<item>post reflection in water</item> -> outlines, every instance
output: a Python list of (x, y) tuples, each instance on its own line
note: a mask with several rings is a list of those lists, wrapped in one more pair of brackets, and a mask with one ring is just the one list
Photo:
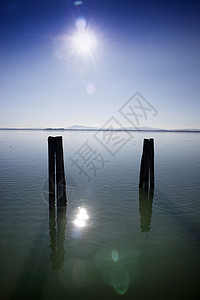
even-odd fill
[(141, 232), (149, 232), (151, 228), (152, 207), (153, 201), (154, 191), (152, 190), (149, 192), (141, 188), (139, 190), (139, 209), (141, 218), (140, 219), (140, 224)]
[(62, 266), (64, 262), (64, 258), (65, 252), (64, 248), (65, 234), (65, 230), (67, 221), (66, 216), (66, 207), (58, 208), (57, 209), (57, 217), (56, 214), (55, 207), (50, 207), (49, 210), (49, 226), (50, 242), (51, 254), (50, 256), (52, 264), (52, 269), (60, 269)]

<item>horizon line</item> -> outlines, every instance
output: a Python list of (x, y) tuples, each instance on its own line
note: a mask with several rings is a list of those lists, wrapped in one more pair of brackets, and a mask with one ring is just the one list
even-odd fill
[(64, 128), (60, 127), (56, 128), (30, 128), (26, 127), (22, 128), (16, 127), (10, 127), (0, 128), (0, 130), (11, 130), (15, 131), (19, 130), (35, 131), (133, 131), (152, 132), (198, 132), (196, 133), (200, 132), (200, 129), (165, 129), (149, 128), (143, 129), (138, 127), (134, 128), (127, 127), (123, 128), (110, 128), (112, 129), (106, 128), (107, 129), (101, 128), (92, 128), (84, 126), (82, 129), (80, 125), (80, 128)]

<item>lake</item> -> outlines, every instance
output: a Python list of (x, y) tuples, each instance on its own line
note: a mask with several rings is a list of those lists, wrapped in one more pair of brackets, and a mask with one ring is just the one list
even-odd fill
[[(40, 131), (0, 130), (0, 137), (0, 295), (1, 299), (136, 299), (197, 299), (200, 293), (199, 277), (200, 255), (200, 133), (152, 132), (116, 132), (114, 136), (102, 132), (84, 131)], [(48, 173), (47, 138), (50, 136), (63, 135), (63, 142), (68, 204), (66, 209), (49, 210), (48, 199)], [(139, 174), (143, 139), (154, 137), (155, 147), (155, 189), (152, 199), (148, 199), (145, 194), (139, 193)]]

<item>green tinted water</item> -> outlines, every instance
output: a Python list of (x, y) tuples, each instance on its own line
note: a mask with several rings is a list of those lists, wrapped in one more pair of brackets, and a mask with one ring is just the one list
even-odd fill
[[(94, 132), (56, 132), (56, 134), (63, 136), (68, 199), (69, 203), (66, 210), (49, 211), (47, 189), (47, 137), (55, 132), (35, 131), (0, 131), (0, 138), (0, 293), (1, 299), (115, 299), (122, 298), (128, 299), (195, 299), (199, 294), (199, 237), (200, 190), (199, 186), (200, 170), (200, 143), (199, 134), (191, 133), (154, 133), (136, 132), (114, 156), (112, 146), (100, 144), (94, 137)], [(155, 138), (155, 189), (152, 201), (146, 198), (144, 194), (139, 195), (138, 180), (143, 138), (153, 137)], [(71, 161), (77, 159), (80, 167), (84, 164), (79, 153), (86, 141), (100, 157), (86, 168), (89, 175), (80, 174), (80, 169)], [(105, 160), (104, 164), (99, 160), (101, 156)], [(94, 163), (98, 168), (95, 172)], [(122, 137), (126, 138), (125, 132)]]

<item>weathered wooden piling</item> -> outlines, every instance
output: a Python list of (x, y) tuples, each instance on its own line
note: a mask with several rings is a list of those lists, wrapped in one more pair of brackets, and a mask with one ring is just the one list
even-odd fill
[[(154, 139), (152, 138), (149, 139), (150, 151), (150, 163), (149, 161), (150, 165), (150, 190), (153, 191), (154, 189)], [(153, 193), (152, 191), (151, 193)]]
[(65, 176), (64, 165), (63, 152), (62, 141), (62, 137), (60, 136), (61, 137), (56, 137), (56, 177), (57, 195), (57, 205), (58, 207), (62, 207), (66, 206), (67, 202), (66, 195), (66, 187)]
[(63, 207), (67, 205), (66, 188), (65, 175), (64, 168), (63, 151), (62, 142), (62, 138), (63, 137), (60, 136), (56, 137), (49, 137), (48, 140), (49, 162), (49, 205), (51, 206), (55, 206), (55, 187), (57, 191), (57, 206), (59, 207)]
[(48, 160), (49, 178), (49, 206), (55, 206), (55, 145), (54, 138), (50, 136), (49, 138), (48, 136)]
[(143, 147), (143, 151), (141, 161), (140, 174), (139, 187), (145, 189), (147, 192), (150, 184), (150, 190), (153, 190), (154, 188), (154, 141), (151, 137), (151, 139), (144, 139)]

